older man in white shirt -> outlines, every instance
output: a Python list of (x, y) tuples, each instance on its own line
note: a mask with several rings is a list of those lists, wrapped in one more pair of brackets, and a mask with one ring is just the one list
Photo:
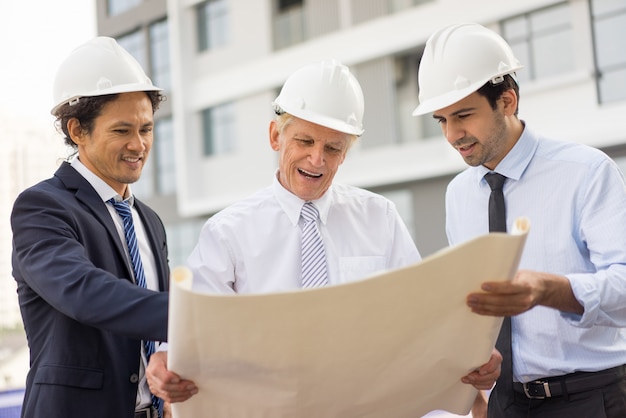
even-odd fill
[[(406, 227), (399, 216), (393, 203), (384, 197), (356, 187), (333, 184), (333, 178), (355, 140), (363, 133), (362, 120), (364, 109), (363, 95), (359, 83), (346, 67), (332, 60), (302, 67), (289, 77), (273, 105), (277, 117), (269, 125), (270, 146), (279, 156), (279, 167), (270, 186), (214, 215), (204, 225), (197, 245), (188, 259), (188, 265), (194, 274), (194, 289), (214, 293), (259, 293), (285, 291), (307, 287), (306, 273), (301, 258), (308, 244), (300, 242), (306, 234), (302, 212), (306, 206), (317, 215), (314, 228), (321, 237), (319, 247), (324, 247), (317, 268), (320, 275), (316, 283), (332, 285), (362, 279), (380, 271), (402, 267), (420, 260), (420, 255)], [(165, 369), (165, 357), (157, 353), (151, 360), (148, 372), (151, 391), (171, 402), (184, 401), (196, 390), (192, 382), (184, 381)], [(491, 388), (498, 375), (501, 358), (497, 351), (486, 365), (462, 379), (480, 389)]]

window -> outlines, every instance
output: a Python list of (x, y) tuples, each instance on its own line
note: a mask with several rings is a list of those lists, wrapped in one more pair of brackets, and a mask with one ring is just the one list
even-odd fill
[(419, 64), (423, 51), (423, 47), (422, 50), (402, 55), (396, 57), (394, 62), (395, 68), (395, 77), (396, 123), (398, 130), (399, 142), (406, 143), (434, 137), (440, 138), (442, 134), (440, 127), (430, 114), (418, 116), (413, 116), (412, 113), (417, 105), (418, 81), (417, 77)]
[(155, 189), (154, 185), (155, 183), (155, 171), (154, 167), (155, 163), (155, 159), (153, 153), (151, 152), (147, 160), (144, 164), (141, 175), (139, 180), (131, 185), (131, 189), (134, 195), (135, 195), (141, 199), (149, 199), (155, 195)]
[(392, 201), (395, 205), (399, 215), (405, 224), (413, 240), (415, 241), (415, 211), (413, 203), (413, 195), (411, 189), (397, 189), (399, 190), (381, 191), (380, 194)]
[(387, 0), (389, 10), (393, 13), (404, 10), (411, 7), (432, 1), (434, 0)]
[(234, 103), (228, 103), (206, 109), (202, 113), (203, 143), (204, 155), (208, 156), (232, 153), (236, 148), (236, 137), (234, 107)]
[(176, 180), (175, 157), (173, 126), (171, 117), (157, 120), (155, 125), (154, 140), (152, 148), (152, 158), (156, 165), (156, 185), (159, 194), (163, 195), (170, 194), (174, 194), (176, 190)]
[(142, 31), (136, 31), (117, 38), (118, 43), (132, 55), (139, 63), (147, 73), (146, 45)]
[(558, 4), (558, 5), (505, 20), (501, 24), (503, 37), (507, 40), (516, 56), (524, 67), (517, 75), (520, 81), (531, 80), (555, 75), (571, 71), (575, 68), (573, 31), (571, 21), (571, 12), (569, 3)]
[(302, 42), (306, 39), (305, 13), (304, 0), (276, 0), (276, 12), (273, 25), (274, 49), (281, 49)]
[(197, 243), (201, 229), (205, 221), (204, 219), (191, 219), (180, 223), (166, 225), (168, 246), (168, 255), (171, 268), (185, 264), (188, 257)]
[(140, 4), (142, 0), (108, 0), (107, 5), (107, 12), (109, 16), (113, 16), (118, 15)]
[(626, 0), (591, 0), (591, 8), (594, 42), (597, 79), (598, 99), (601, 104), (626, 99), (626, 49), (625, 45), (626, 33)]
[(150, 61), (151, 77), (153, 84), (167, 91), (171, 91), (171, 84), (169, 46), (169, 38), (168, 23), (166, 19), (158, 22), (151, 24), (149, 28), (150, 44)]
[(228, 4), (227, 0), (209, 0), (202, 3), (197, 6), (198, 36), (199, 51), (203, 51), (226, 45), (229, 40), (229, 35), (230, 29)]
[(151, 198), (158, 194), (162, 195), (175, 193), (176, 181), (175, 168), (174, 145), (173, 128), (171, 118), (155, 120), (155, 124), (152, 147), (148, 158), (144, 165), (140, 179), (131, 186), (133, 193), (142, 199), (146, 199)]

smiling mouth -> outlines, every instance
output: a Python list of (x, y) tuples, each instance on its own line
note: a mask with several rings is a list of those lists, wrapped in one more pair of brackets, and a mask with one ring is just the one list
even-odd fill
[(476, 144), (477, 143), (471, 143), (469, 144), (464, 144), (456, 147), (457, 151), (462, 154), (466, 154), (472, 150)]
[(317, 174), (306, 171), (302, 169), (298, 168), (298, 172), (303, 175), (310, 178), (321, 178), (322, 176), (322, 174)]
[(135, 157), (122, 157), (122, 160), (131, 163), (136, 163), (142, 160), (143, 158), (139, 156)]

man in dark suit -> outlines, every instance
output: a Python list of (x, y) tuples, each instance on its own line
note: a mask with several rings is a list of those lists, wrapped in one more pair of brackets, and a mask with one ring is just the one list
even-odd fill
[[(59, 68), (55, 81), (53, 114), (66, 142), (77, 151), (72, 158), (62, 164), (53, 177), (26, 190), (16, 199), (11, 217), (13, 233), (13, 275), (17, 282), (20, 307), (30, 350), (30, 370), (27, 378), (22, 417), (85, 417), (104, 418), (161, 417), (159, 400), (152, 397), (145, 380), (145, 367), (150, 350), (143, 344), (167, 340), (168, 271), (165, 229), (158, 215), (132, 196), (129, 184), (138, 180), (152, 145), (153, 115), (163, 97), (132, 56), (110, 38), (98, 37), (75, 49)], [(113, 205), (127, 201), (136, 240), (127, 237), (123, 219)]]

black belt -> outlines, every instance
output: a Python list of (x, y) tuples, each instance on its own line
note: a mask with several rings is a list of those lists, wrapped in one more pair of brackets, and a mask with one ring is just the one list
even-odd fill
[(151, 407), (146, 407), (148, 408), (144, 408), (136, 410), (134, 414), (134, 418), (150, 418), (157, 417), (156, 411)]
[(612, 368), (596, 372), (577, 372), (562, 376), (539, 379), (531, 382), (525, 383), (513, 382), (514, 391), (525, 394), (528, 399), (541, 399), (555, 397), (592, 390), (615, 383), (626, 376), (626, 364)]

